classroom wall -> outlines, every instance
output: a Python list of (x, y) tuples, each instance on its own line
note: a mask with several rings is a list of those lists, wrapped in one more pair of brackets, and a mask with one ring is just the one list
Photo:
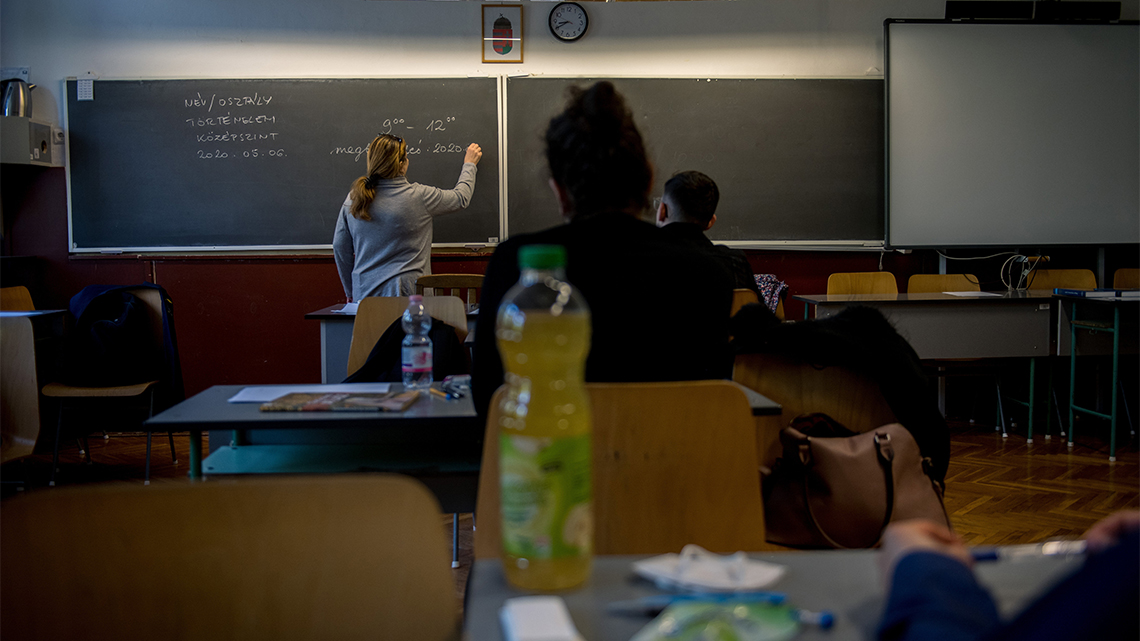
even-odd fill
[[(937, 18), (943, 15), (944, 0), (763, 0), (585, 4), (592, 20), (587, 37), (572, 45), (555, 41), (544, 26), (551, 4), (524, 2), (524, 64), (482, 64), (480, 52), (481, 2), (327, 0), (5, 0), (0, 6), (0, 62), (5, 66), (30, 66), (34, 119), (63, 124), (63, 79), (90, 72), (103, 79), (168, 78), (451, 76), (510, 74), (649, 76), (850, 77), (882, 75), (882, 20), (891, 17)], [(155, 281), (167, 288), (174, 300), (188, 393), (219, 383), (311, 382), (319, 379), (318, 326), (301, 315), (337, 301), (342, 296), (334, 265), (328, 257), (169, 259), (162, 260), (71, 258), (67, 255), (65, 171), (16, 167), (2, 166), (4, 255), (35, 255), (38, 268), (33, 293), (39, 307), (61, 307), (84, 284)], [(878, 269), (878, 253), (752, 252), (756, 271), (776, 273), (802, 293), (821, 292), (829, 272)], [(938, 269), (928, 254), (887, 254), (882, 263), (902, 280), (915, 271)], [(440, 256), (433, 263), (435, 271), (482, 271), (486, 257)], [(1124, 17), (1136, 18), (1139, 0), (1127, 0)]]

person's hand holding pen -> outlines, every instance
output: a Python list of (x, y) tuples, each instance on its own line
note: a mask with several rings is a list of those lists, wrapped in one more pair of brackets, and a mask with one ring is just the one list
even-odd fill
[(471, 143), (466, 150), (464, 162), (467, 163), (478, 164), (482, 156), (482, 151), (480, 146), (475, 143)]
[(889, 586), (895, 567), (900, 559), (911, 553), (922, 551), (938, 553), (957, 560), (972, 568), (975, 563), (970, 551), (956, 534), (943, 526), (924, 519), (914, 519), (892, 523), (886, 529), (883, 534), (881, 551), (878, 557), (879, 566), (884, 585)]

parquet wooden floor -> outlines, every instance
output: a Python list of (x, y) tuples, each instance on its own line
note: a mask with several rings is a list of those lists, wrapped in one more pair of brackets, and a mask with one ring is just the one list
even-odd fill
[[(1023, 436), (1012, 432), (1006, 440), (989, 427), (952, 422), (952, 456), (947, 479), (945, 503), (954, 528), (971, 544), (1009, 544), (1039, 542), (1053, 537), (1078, 537), (1099, 519), (1121, 508), (1140, 509), (1140, 459), (1136, 439), (1123, 430), (1116, 463), (1109, 464), (1104, 430), (1086, 429), (1071, 452), (1059, 437), (1049, 441), (1039, 438), (1029, 446)], [(61, 455), (61, 471), (57, 477), (60, 486), (104, 482), (142, 483), (146, 436), (113, 434), (108, 441), (96, 436), (89, 440), (93, 465), (86, 465), (71, 441)], [(188, 470), (188, 436), (175, 435), (179, 464), (172, 464), (166, 437), (155, 437), (152, 458), (152, 483), (185, 483)], [(4, 465), (0, 472), (6, 482), (23, 477), (31, 480), (29, 491), (51, 491), (46, 487), (51, 457), (47, 454)], [(453, 570), (457, 593), (461, 601), (472, 561), (473, 541), (470, 515), (460, 515), (460, 568)], [(450, 543), (451, 515), (441, 515), (441, 522)], [(4, 497), (14, 494), (13, 486), (5, 482)]]

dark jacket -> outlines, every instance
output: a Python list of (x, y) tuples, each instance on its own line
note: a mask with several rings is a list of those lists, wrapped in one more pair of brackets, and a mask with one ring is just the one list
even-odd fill
[(885, 641), (1130, 641), (1140, 638), (1140, 617), (1136, 606), (1140, 598), (1140, 534), (1133, 530), (1111, 548), (1088, 557), (1081, 568), (1043, 594), (1010, 621), (1003, 623), (992, 598), (966, 566), (952, 558), (931, 552), (916, 552), (903, 557), (896, 566), (891, 589), (878, 631), (878, 639)]
[(577, 218), (570, 223), (535, 233), (516, 236), (499, 245), (489, 263), (482, 289), (481, 308), (476, 328), (472, 383), (476, 410), (485, 415), (492, 393), (503, 381), (503, 369), (494, 334), (497, 311), (506, 291), (519, 280), (518, 248), (531, 244), (563, 245), (568, 253), (567, 280), (582, 293), (592, 313), (592, 340), (586, 366), (586, 381), (656, 381), (725, 378), (730, 375), (731, 356), (727, 348), (727, 323), (734, 285), (722, 268), (706, 255), (696, 254), (652, 225), (622, 213), (607, 213)]
[(751, 266), (744, 252), (727, 246), (714, 244), (704, 233), (700, 226), (691, 223), (675, 222), (661, 228), (664, 233), (680, 242), (688, 244), (696, 251), (706, 252), (713, 256), (729, 274), (733, 280), (735, 288), (747, 288), (757, 293), (758, 297), (763, 300), (757, 286)]
[[(401, 355), (402, 342), (406, 334), (398, 317), (385, 331), (377, 341), (363, 365), (342, 382), (346, 383), (377, 382), (402, 382)], [(468, 368), (466, 352), (453, 327), (433, 317), (429, 337), (432, 342), (433, 370), (433, 380), (440, 381), (446, 376), (468, 374)]]
[[(134, 384), (156, 379), (160, 382), (155, 391), (154, 411), (158, 412), (184, 399), (184, 390), (175, 330), (172, 300), (162, 287), (149, 283), (128, 286), (106, 285), (92, 285), (84, 288), (70, 300), (69, 310), (76, 320), (74, 330), (68, 340), (61, 377), (64, 383), (76, 386), (102, 387)], [(126, 290), (142, 288), (158, 290), (162, 301), (162, 344), (155, 350), (146, 303)]]

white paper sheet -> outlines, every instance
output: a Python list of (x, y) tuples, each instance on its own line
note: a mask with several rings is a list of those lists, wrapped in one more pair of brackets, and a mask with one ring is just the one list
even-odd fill
[(953, 291), (949, 292), (943, 292), (944, 294), (962, 297), (1001, 297), (1001, 294), (991, 292), (977, 291)]
[(332, 393), (336, 392), (359, 393), (386, 393), (390, 391), (390, 383), (354, 383), (356, 384), (306, 385), (288, 385), (256, 386), (246, 387), (229, 399), (229, 403), (263, 403), (271, 401), (291, 393)]
[(333, 310), (332, 313), (345, 314), (351, 314), (356, 315), (359, 302), (353, 302), (351, 303), (346, 303), (342, 308), (337, 310)]

